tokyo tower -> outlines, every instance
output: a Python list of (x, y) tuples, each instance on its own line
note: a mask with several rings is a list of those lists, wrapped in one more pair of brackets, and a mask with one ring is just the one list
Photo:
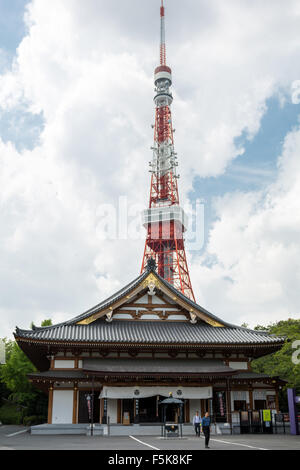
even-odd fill
[(171, 106), (173, 99), (170, 89), (172, 82), (172, 70), (166, 64), (165, 19), (165, 8), (162, 0), (160, 11), (161, 30), (160, 51), (160, 64), (155, 70), (154, 80), (155, 84), (155, 93), (154, 101), (156, 106), (154, 132), (153, 158), (150, 163), (151, 183), (149, 209), (143, 212), (143, 224), (147, 231), (146, 240), (141, 273), (147, 268), (148, 259), (153, 258), (156, 262), (158, 274), (180, 291), (191, 300), (196, 301), (191, 284), (187, 263), (184, 244), (184, 233), (187, 227), (187, 218), (179, 203), (178, 180), (176, 169), (178, 165), (177, 158), (174, 148), (174, 131), (172, 125)]

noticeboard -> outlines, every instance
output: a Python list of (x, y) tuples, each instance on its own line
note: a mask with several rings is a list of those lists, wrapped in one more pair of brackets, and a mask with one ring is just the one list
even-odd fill
[(263, 410), (263, 421), (266, 422), (271, 422), (272, 419), (271, 414), (271, 410)]

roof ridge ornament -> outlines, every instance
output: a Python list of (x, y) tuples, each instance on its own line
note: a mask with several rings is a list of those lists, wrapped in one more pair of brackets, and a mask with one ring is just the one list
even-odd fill
[(109, 323), (111, 323), (113, 319), (113, 310), (111, 310), (107, 313), (106, 314), (106, 321)]
[(197, 315), (191, 311), (190, 312), (190, 323), (192, 324), (196, 324), (197, 322)]
[(148, 259), (147, 264), (147, 272), (156, 272), (157, 268), (156, 261), (152, 257)]

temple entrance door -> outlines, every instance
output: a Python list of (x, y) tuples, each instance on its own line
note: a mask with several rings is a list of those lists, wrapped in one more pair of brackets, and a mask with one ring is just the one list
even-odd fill
[[(123, 412), (122, 420), (123, 424), (127, 424), (135, 422), (134, 421), (134, 400), (132, 399), (123, 399), (122, 404), (122, 414)], [(129, 423), (127, 423), (127, 416), (129, 419)], [(124, 420), (126, 420), (126, 423), (124, 423)]]
[(158, 422), (160, 419), (159, 407), (158, 402), (159, 402), (158, 397), (155, 396), (147, 398), (143, 398), (139, 400), (139, 422), (142, 423), (151, 423)]

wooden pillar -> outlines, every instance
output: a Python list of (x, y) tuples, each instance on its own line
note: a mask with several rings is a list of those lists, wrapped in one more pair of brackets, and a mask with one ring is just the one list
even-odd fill
[(190, 400), (188, 400), (190, 399), (186, 400), (185, 405), (185, 421), (186, 423), (190, 423)]
[(279, 400), (278, 391), (278, 387), (276, 387), (275, 401), (275, 405), (277, 413), (279, 413), (280, 409), (279, 408)]
[(53, 402), (53, 388), (51, 384), (49, 388), (48, 399), (48, 424), (52, 424), (52, 420)]
[(229, 380), (228, 378), (226, 385), (226, 398), (227, 418), (227, 422), (230, 423), (232, 422), (231, 407), (231, 385)]
[(250, 410), (253, 410), (254, 403), (253, 402), (253, 391), (252, 387), (250, 388), (249, 389), (249, 404)]
[(200, 401), (200, 411), (199, 409), (201, 416), (202, 417), (203, 417), (206, 411), (205, 401), (206, 400), (202, 399)]
[(73, 418), (72, 422), (73, 424), (77, 424), (77, 417), (78, 399), (78, 390), (77, 383), (74, 384), (73, 397)]
[(122, 423), (122, 409), (121, 411), (122, 405), (122, 401), (123, 400), (119, 399), (117, 401), (117, 423), (120, 424)]

